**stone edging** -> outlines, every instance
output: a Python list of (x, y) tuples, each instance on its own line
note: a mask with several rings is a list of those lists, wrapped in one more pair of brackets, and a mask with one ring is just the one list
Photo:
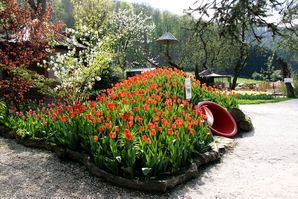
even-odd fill
[(179, 175), (175, 175), (163, 180), (152, 180), (144, 181), (132, 179), (128, 179), (118, 176), (109, 173), (99, 168), (94, 164), (89, 155), (81, 153), (49, 143), (43, 140), (22, 140), (21, 137), (17, 135), (16, 131), (0, 126), (0, 136), (10, 139), (16, 139), (18, 143), (23, 145), (27, 147), (39, 148), (48, 150), (54, 152), (59, 158), (68, 159), (74, 160), (82, 164), (88, 168), (89, 172), (96, 176), (101, 178), (113, 184), (118, 186), (141, 191), (156, 192), (165, 192), (173, 188), (178, 185), (186, 182), (198, 176), (199, 174), (199, 168), (204, 165), (211, 163), (220, 159), (222, 155), (222, 152), (213, 150), (205, 153), (199, 158), (193, 161), (189, 168)]

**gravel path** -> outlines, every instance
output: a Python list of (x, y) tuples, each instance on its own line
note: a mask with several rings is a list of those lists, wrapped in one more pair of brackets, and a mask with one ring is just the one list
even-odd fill
[(235, 149), (224, 156), (221, 162), (202, 171), (200, 177), (180, 186), (166, 194), (154, 194), (137, 192), (117, 187), (103, 181), (99, 178), (91, 177), (84, 167), (74, 162), (62, 161), (51, 153), (42, 150), (27, 148), (17, 144), (12, 140), (0, 138), (0, 198), (205, 198), (225, 198), (229, 199), (236, 198), (284, 198), (298, 199), (298, 99), (274, 104), (249, 105), (241, 106), (241, 109), (251, 117), (255, 127), (254, 131), (237, 140), (238, 144)]

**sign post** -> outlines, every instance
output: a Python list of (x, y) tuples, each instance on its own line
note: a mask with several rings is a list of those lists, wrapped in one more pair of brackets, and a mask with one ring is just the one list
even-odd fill
[(192, 96), (191, 85), (191, 78), (185, 78), (185, 98), (186, 100), (190, 100)]
[(284, 83), (292, 83), (293, 82), (293, 78), (284, 78)]
[(293, 83), (293, 78), (284, 78), (284, 83), (287, 83), (291, 84), (291, 85), (294, 89), (295, 87)]

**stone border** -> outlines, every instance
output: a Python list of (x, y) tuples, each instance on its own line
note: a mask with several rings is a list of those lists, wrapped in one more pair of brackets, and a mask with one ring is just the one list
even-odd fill
[(199, 173), (199, 168), (203, 166), (211, 163), (216, 161), (220, 159), (225, 149), (224, 147), (217, 151), (213, 150), (205, 153), (195, 160), (193, 162), (189, 167), (180, 174), (172, 176), (166, 179), (160, 180), (152, 180), (144, 181), (133, 179), (129, 179), (114, 175), (107, 172), (97, 167), (93, 162), (89, 155), (58, 146), (55, 144), (47, 142), (43, 140), (23, 140), (15, 131), (2, 126), (0, 126), (0, 136), (10, 139), (16, 139), (17, 143), (21, 144), (27, 147), (30, 147), (44, 149), (54, 152), (59, 158), (66, 159), (74, 160), (84, 165), (88, 169), (90, 173), (107, 181), (113, 184), (118, 186), (141, 191), (154, 192), (166, 192), (180, 184), (184, 183), (194, 178), (198, 177)]

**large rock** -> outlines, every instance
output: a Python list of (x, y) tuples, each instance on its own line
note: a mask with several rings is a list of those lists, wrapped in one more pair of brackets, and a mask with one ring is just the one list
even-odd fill
[(241, 111), (240, 109), (236, 108), (231, 108), (229, 111), (235, 120), (237, 124), (237, 126), (241, 133), (242, 132), (249, 132), (253, 130), (253, 125), (250, 118)]

